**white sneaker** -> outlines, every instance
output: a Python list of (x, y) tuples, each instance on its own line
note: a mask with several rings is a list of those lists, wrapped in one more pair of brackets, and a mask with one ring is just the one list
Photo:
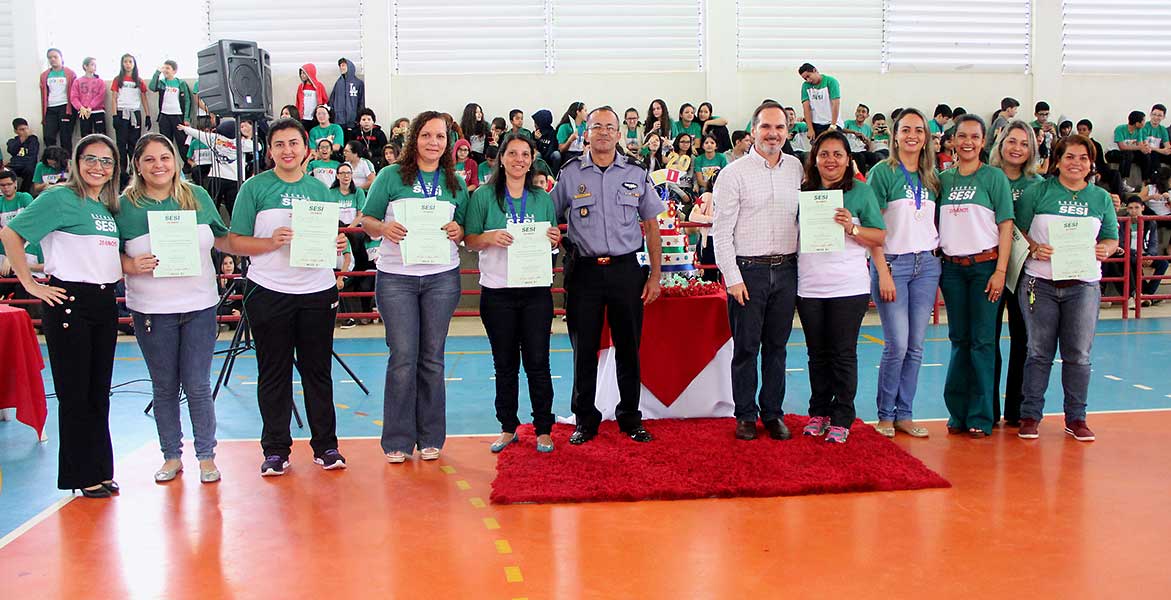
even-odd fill
[(387, 453), (385, 455), (387, 462), (393, 464), (397, 464), (404, 463), (407, 457), (404, 452), (398, 451)]

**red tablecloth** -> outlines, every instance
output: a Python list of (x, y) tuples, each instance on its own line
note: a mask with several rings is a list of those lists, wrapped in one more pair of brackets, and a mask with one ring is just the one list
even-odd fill
[[(642, 383), (663, 405), (670, 406), (710, 362), (731, 337), (726, 294), (722, 291), (710, 295), (683, 297), (662, 297), (645, 307), (640, 348), (640, 372)], [(603, 350), (612, 346), (608, 325), (603, 328), (601, 344)]]
[(47, 412), (45, 392), (41, 372), (44, 366), (36, 334), (27, 311), (0, 304), (0, 346), (3, 350), (5, 365), (3, 374), (0, 378), (0, 409), (17, 408), (17, 420), (34, 428), (38, 436), (38, 440), (42, 438)]

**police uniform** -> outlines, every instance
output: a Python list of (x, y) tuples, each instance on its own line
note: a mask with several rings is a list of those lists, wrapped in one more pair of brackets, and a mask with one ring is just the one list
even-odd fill
[(556, 214), (568, 224), (568, 233), (573, 249), (565, 259), (565, 275), (567, 323), (574, 352), (574, 379), (572, 406), (579, 430), (591, 437), (597, 431), (602, 415), (595, 405), (597, 361), (604, 316), (608, 321), (616, 354), (617, 379), (620, 396), (616, 416), (620, 429), (629, 433), (641, 427), (639, 353), (643, 311), (641, 295), (648, 276), (647, 269), (639, 265), (636, 255), (644, 243), (640, 220), (653, 220), (664, 209), (644, 169), (617, 152), (613, 163), (604, 169), (594, 164), (590, 152), (586, 153), (565, 163), (553, 193)]

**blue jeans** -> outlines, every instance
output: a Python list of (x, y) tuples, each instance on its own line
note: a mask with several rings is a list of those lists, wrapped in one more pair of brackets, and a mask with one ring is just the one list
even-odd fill
[[(1048, 385), (1059, 340), (1062, 360), (1061, 374), (1064, 393), (1064, 414), (1067, 422), (1085, 420), (1088, 390), (1091, 371), (1090, 355), (1099, 314), (1100, 291), (1098, 283), (1081, 283), (1062, 288), (1055, 287), (1053, 281), (1023, 275), (1018, 296), (1028, 331), (1028, 356), (1025, 363), (1024, 384), (1021, 418), (1041, 420), (1045, 401), (1044, 395)], [(1030, 307), (1030, 295), (1035, 299)]]
[(460, 278), (458, 268), (425, 277), (378, 272), (376, 282), (377, 304), (384, 323), (387, 344), (390, 352), (385, 381), (381, 446), (385, 453), (400, 451), (410, 455), (415, 448), (442, 448), (446, 438), (444, 363), (445, 344), (452, 315), (460, 299)]
[(884, 344), (878, 376), (877, 405), (879, 421), (910, 420), (923, 356), (923, 346), (935, 300), (941, 273), (940, 260), (929, 252), (886, 255), (896, 289), (896, 296), (894, 302), (884, 302), (879, 294), (878, 274), (871, 264), (872, 298), (876, 304), (883, 330)]
[[(797, 277), (797, 264), (795, 259), (776, 265), (754, 264), (738, 258), (737, 262), (750, 298), (743, 307), (732, 296), (728, 298), (729, 314), (733, 343), (733, 357), (731, 363), (731, 374), (735, 418), (740, 421), (755, 421), (758, 416), (765, 422), (782, 418), (783, 414), (782, 406), (785, 393), (786, 346), (791, 333), (796, 303)], [(761, 355), (759, 406), (756, 399), (758, 378), (757, 355)]]
[(200, 461), (214, 459), (216, 420), (210, 382), (210, 372), (217, 332), (215, 308), (210, 307), (199, 311), (171, 314), (145, 314), (132, 311), (136, 337), (149, 371), (153, 388), (153, 409), (162, 453), (166, 460), (180, 459), (182, 451), (182, 428), (180, 420), (180, 389), (186, 395), (192, 426), (196, 456)]

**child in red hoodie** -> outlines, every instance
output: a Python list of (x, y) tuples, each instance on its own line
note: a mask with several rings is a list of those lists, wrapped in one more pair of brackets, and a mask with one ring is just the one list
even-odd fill
[(328, 104), (328, 93), (325, 87), (317, 78), (317, 70), (315, 65), (311, 63), (303, 64), (299, 72), (301, 82), (297, 90), (295, 104), (298, 111), (302, 118), (302, 122), (307, 132), (317, 125), (313, 117), (316, 106)]

